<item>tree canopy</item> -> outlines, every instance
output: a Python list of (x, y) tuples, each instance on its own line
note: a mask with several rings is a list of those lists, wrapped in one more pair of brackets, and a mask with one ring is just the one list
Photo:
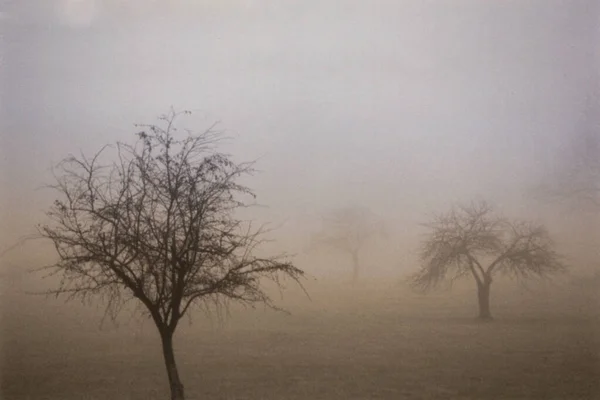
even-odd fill
[(360, 268), (359, 254), (362, 248), (371, 240), (377, 237), (386, 237), (385, 225), (382, 220), (367, 208), (355, 206), (353, 207), (347, 207), (334, 210), (327, 214), (322, 219), (322, 229), (311, 238), (311, 248), (325, 247), (334, 249), (352, 256), (353, 264), (353, 282), (357, 281)]
[[(144, 124), (135, 144), (118, 143), (113, 146), (106, 146), (93, 156), (70, 156), (62, 161), (55, 172), (56, 183), (51, 186), (60, 195), (47, 214), (51, 222), (38, 226), (41, 236), (52, 241), (58, 254), (58, 261), (46, 268), (61, 277), (59, 287), (51, 293), (83, 298), (98, 295), (106, 300), (108, 312), (114, 316), (126, 301), (136, 299), (155, 323), (167, 348), (179, 321), (194, 305), (221, 304), (230, 300), (251, 304), (258, 302), (275, 307), (267, 293), (261, 287), (261, 280), (268, 279), (278, 282), (284, 275), (298, 282), (304, 273), (283, 255), (272, 257), (257, 257), (254, 252), (263, 241), (263, 229), (253, 229), (251, 223), (236, 218), (236, 210), (246, 206), (254, 194), (251, 189), (238, 183), (238, 179), (253, 172), (252, 163), (236, 163), (228, 156), (215, 150), (221, 136), (213, 127), (200, 134), (186, 133), (181, 136), (173, 124), (180, 113), (173, 112), (161, 118), (162, 126)], [(172, 347), (165, 353), (172, 389), (178, 391), (173, 398), (183, 398), (183, 390), (174, 371), (169, 369)], [(109, 150), (113, 155), (106, 160)]]
[[(429, 289), (444, 281), (452, 281), (470, 275), (475, 280), (481, 296), (489, 303), (489, 288), (495, 274), (503, 274), (517, 278), (543, 277), (565, 270), (561, 255), (556, 252), (548, 232), (543, 225), (528, 221), (512, 221), (496, 215), (490, 204), (481, 201), (455, 207), (445, 213), (435, 215), (432, 221), (424, 225), (429, 230), (421, 246), (420, 258), (422, 263), (420, 270), (411, 278), (414, 286), (424, 289)], [(485, 318), (489, 317), (489, 304), (483, 304), (479, 304), (488, 310), (480, 310)]]

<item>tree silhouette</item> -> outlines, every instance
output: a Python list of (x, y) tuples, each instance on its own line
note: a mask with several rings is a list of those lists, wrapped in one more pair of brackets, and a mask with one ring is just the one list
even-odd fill
[(491, 206), (484, 201), (463, 206), (455, 207), (446, 213), (435, 216), (432, 222), (425, 225), (430, 230), (423, 243), (420, 256), (422, 263), (420, 270), (411, 278), (414, 286), (424, 289), (428, 289), (445, 280), (453, 281), (460, 278), (471, 275), (476, 282), (478, 294), (479, 319), (491, 319), (490, 304), (490, 291), (493, 277), (500, 272), (519, 279), (534, 277), (542, 277), (565, 270), (560, 256), (553, 250), (553, 244), (545, 228), (541, 225), (523, 221), (511, 222), (495, 215)]
[(558, 170), (553, 172), (547, 181), (533, 189), (534, 197), (548, 201), (567, 203), (571, 203), (575, 211), (590, 211), (597, 214), (600, 209), (600, 139), (596, 131), (585, 135), (575, 136), (570, 151), (563, 155), (560, 161)]
[(579, 219), (577, 223), (577, 243), (585, 247), (577, 251), (580, 263), (585, 266), (582, 279), (594, 284), (596, 289), (600, 288), (600, 265), (598, 261), (600, 254), (600, 233), (598, 226), (600, 215), (600, 137), (598, 133), (598, 99), (588, 102), (588, 108), (584, 114), (583, 123), (578, 133), (570, 138), (571, 143), (556, 160), (557, 168), (545, 178), (543, 182), (532, 189), (533, 197), (542, 204), (552, 205), (562, 212)]
[(359, 277), (361, 267), (360, 258), (360, 252), (369, 241), (376, 237), (385, 237), (386, 235), (384, 224), (381, 220), (366, 208), (358, 207), (348, 207), (335, 210), (323, 217), (322, 222), (322, 229), (311, 238), (311, 249), (317, 248), (323, 246), (340, 251), (351, 256), (352, 260), (352, 282), (356, 283)]
[[(60, 196), (47, 213), (51, 223), (38, 226), (41, 236), (52, 241), (58, 254), (58, 261), (47, 268), (61, 277), (59, 288), (50, 292), (70, 298), (99, 296), (107, 302), (107, 311), (113, 318), (125, 302), (135, 299), (159, 330), (172, 399), (184, 399), (184, 389), (180, 380), (173, 349), (173, 337), (179, 322), (195, 305), (225, 305), (232, 301), (252, 305), (258, 302), (276, 308), (261, 286), (262, 278), (270, 279), (280, 285), (280, 278), (287, 276), (297, 282), (304, 274), (283, 256), (257, 257), (252, 254), (263, 240), (264, 229), (253, 229), (251, 225), (235, 217), (235, 211), (246, 205), (245, 196), (255, 197), (250, 189), (237, 183), (238, 178), (252, 173), (252, 163), (235, 164), (228, 156), (214, 151), (221, 135), (212, 128), (200, 134), (187, 133), (178, 139), (174, 122), (181, 113), (172, 112), (161, 118), (161, 126), (145, 124), (135, 145), (119, 143), (114, 146), (106, 146), (91, 158), (70, 156), (59, 164), (53, 187)], [(100, 162), (109, 148), (116, 152), (113, 162)]]

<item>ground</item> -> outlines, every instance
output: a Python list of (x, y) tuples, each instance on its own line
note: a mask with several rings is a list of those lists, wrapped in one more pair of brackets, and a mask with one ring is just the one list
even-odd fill
[[(233, 310), (228, 318), (211, 321), (199, 315), (191, 328), (185, 322), (176, 338), (178, 363), (189, 399), (257, 400), (268, 399), (348, 399), (600, 399), (600, 326), (594, 297), (549, 290), (533, 292), (516, 290), (493, 293), (494, 322), (475, 322), (475, 296), (468, 288), (422, 296), (389, 288), (383, 290), (368, 288), (332, 293), (324, 288), (313, 290), (313, 300), (302, 305), (288, 301), (292, 315), (278, 314), (262, 310)], [(110, 326), (98, 329), (99, 319), (77, 314), (74, 306), (65, 307), (51, 300), (29, 299), (29, 305), (38, 304), (38, 311), (4, 313), (3, 328), (2, 400), (70, 400), (131, 399), (148, 400), (168, 398), (166, 379), (157, 336), (148, 322), (140, 328), (136, 319), (117, 329)]]

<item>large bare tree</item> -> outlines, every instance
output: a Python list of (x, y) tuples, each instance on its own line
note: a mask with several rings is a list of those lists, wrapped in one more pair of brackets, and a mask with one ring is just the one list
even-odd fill
[(322, 229), (312, 237), (310, 247), (312, 249), (323, 247), (331, 248), (351, 256), (352, 262), (352, 282), (356, 283), (359, 277), (361, 267), (360, 256), (361, 251), (369, 241), (377, 237), (385, 237), (386, 233), (383, 221), (366, 208), (354, 206), (334, 210), (322, 218)]
[(477, 286), (479, 313), (479, 319), (491, 319), (490, 304), (490, 291), (494, 276), (500, 272), (519, 279), (545, 276), (565, 270), (561, 255), (557, 253), (546, 229), (541, 225), (525, 221), (512, 222), (496, 215), (488, 203), (482, 201), (452, 208), (449, 212), (434, 216), (433, 220), (425, 225), (429, 231), (422, 245), (420, 256), (422, 263), (420, 270), (412, 277), (412, 283), (419, 288), (428, 289), (445, 280), (453, 281), (466, 276), (472, 276)]
[[(262, 240), (264, 231), (236, 218), (236, 210), (245, 206), (254, 195), (250, 189), (238, 183), (239, 178), (252, 172), (252, 164), (236, 164), (227, 156), (215, 151), (220, 135), (212, 128), (199, 134), (188, 132), (180, 135), (174, 124), (180, 113), (172, 112), (161, 118), (159, 125), (143, 125), (135, 144), (120, 143), (105, 147), (91, 158), (70, 156), (59, 164), (54, 187), (59, 196), (47, 214), (51, 221), (39, 227), (40, 234), (54, 243), (59, 260), (47, 268), (61, 277), (59, 286), (53, 293), (82, 298), (98, 295), (106, 301), (108, 314), (114, 317), (125, 302), (134, 299), (158, 328), (171, 392), (171, 399), (184, 399), (184, 388), (180, 380), (173, 350), (173, 337), (179, 322), (194, 306), (221, 305), (234, 301), (250, 304), (258, 302), (276, 308), (260, 285), (264, 278), (280, 283), (279, 279), (286, 276), (298, 282), (304, 274), (283, 256), (259, 257), (253, 253)], [(110, 150), (114, 150), (112, 160), (102, 161)]]

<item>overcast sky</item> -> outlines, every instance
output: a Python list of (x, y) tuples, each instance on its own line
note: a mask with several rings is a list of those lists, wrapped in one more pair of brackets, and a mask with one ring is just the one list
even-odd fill
[(49, 167), (71, 152), (94, 151), (107, 142), (133, 139), (134, 123), (151, 123), (170, 108), (197, 110), (187, 127), (201, 129), (218, 120), (235, 140), (231, 150), (239, 161), (261, 157), (258, 167), (262, 172), (251, 181), (262, 203), (269, 205), (272, 219), (299, 218), (336, 205), (360, 204), (404, 220), (421, 220), (423, 212), (439, 210), (450, 202), (481, 195), (495, 202), (518, 202), (523, 190), (548, 175), (574, 137), (589, 131), (597, 116), (588, 105), (598, 91), (599, 8), (596, 1), (553, 0), (341, 1), (46, 0), (0, 2), (2, 42), (0, 201), (5, 222), (2, 243), (28, 232), (50, 202), (50, 193), (34, 190), (50, 180)]

